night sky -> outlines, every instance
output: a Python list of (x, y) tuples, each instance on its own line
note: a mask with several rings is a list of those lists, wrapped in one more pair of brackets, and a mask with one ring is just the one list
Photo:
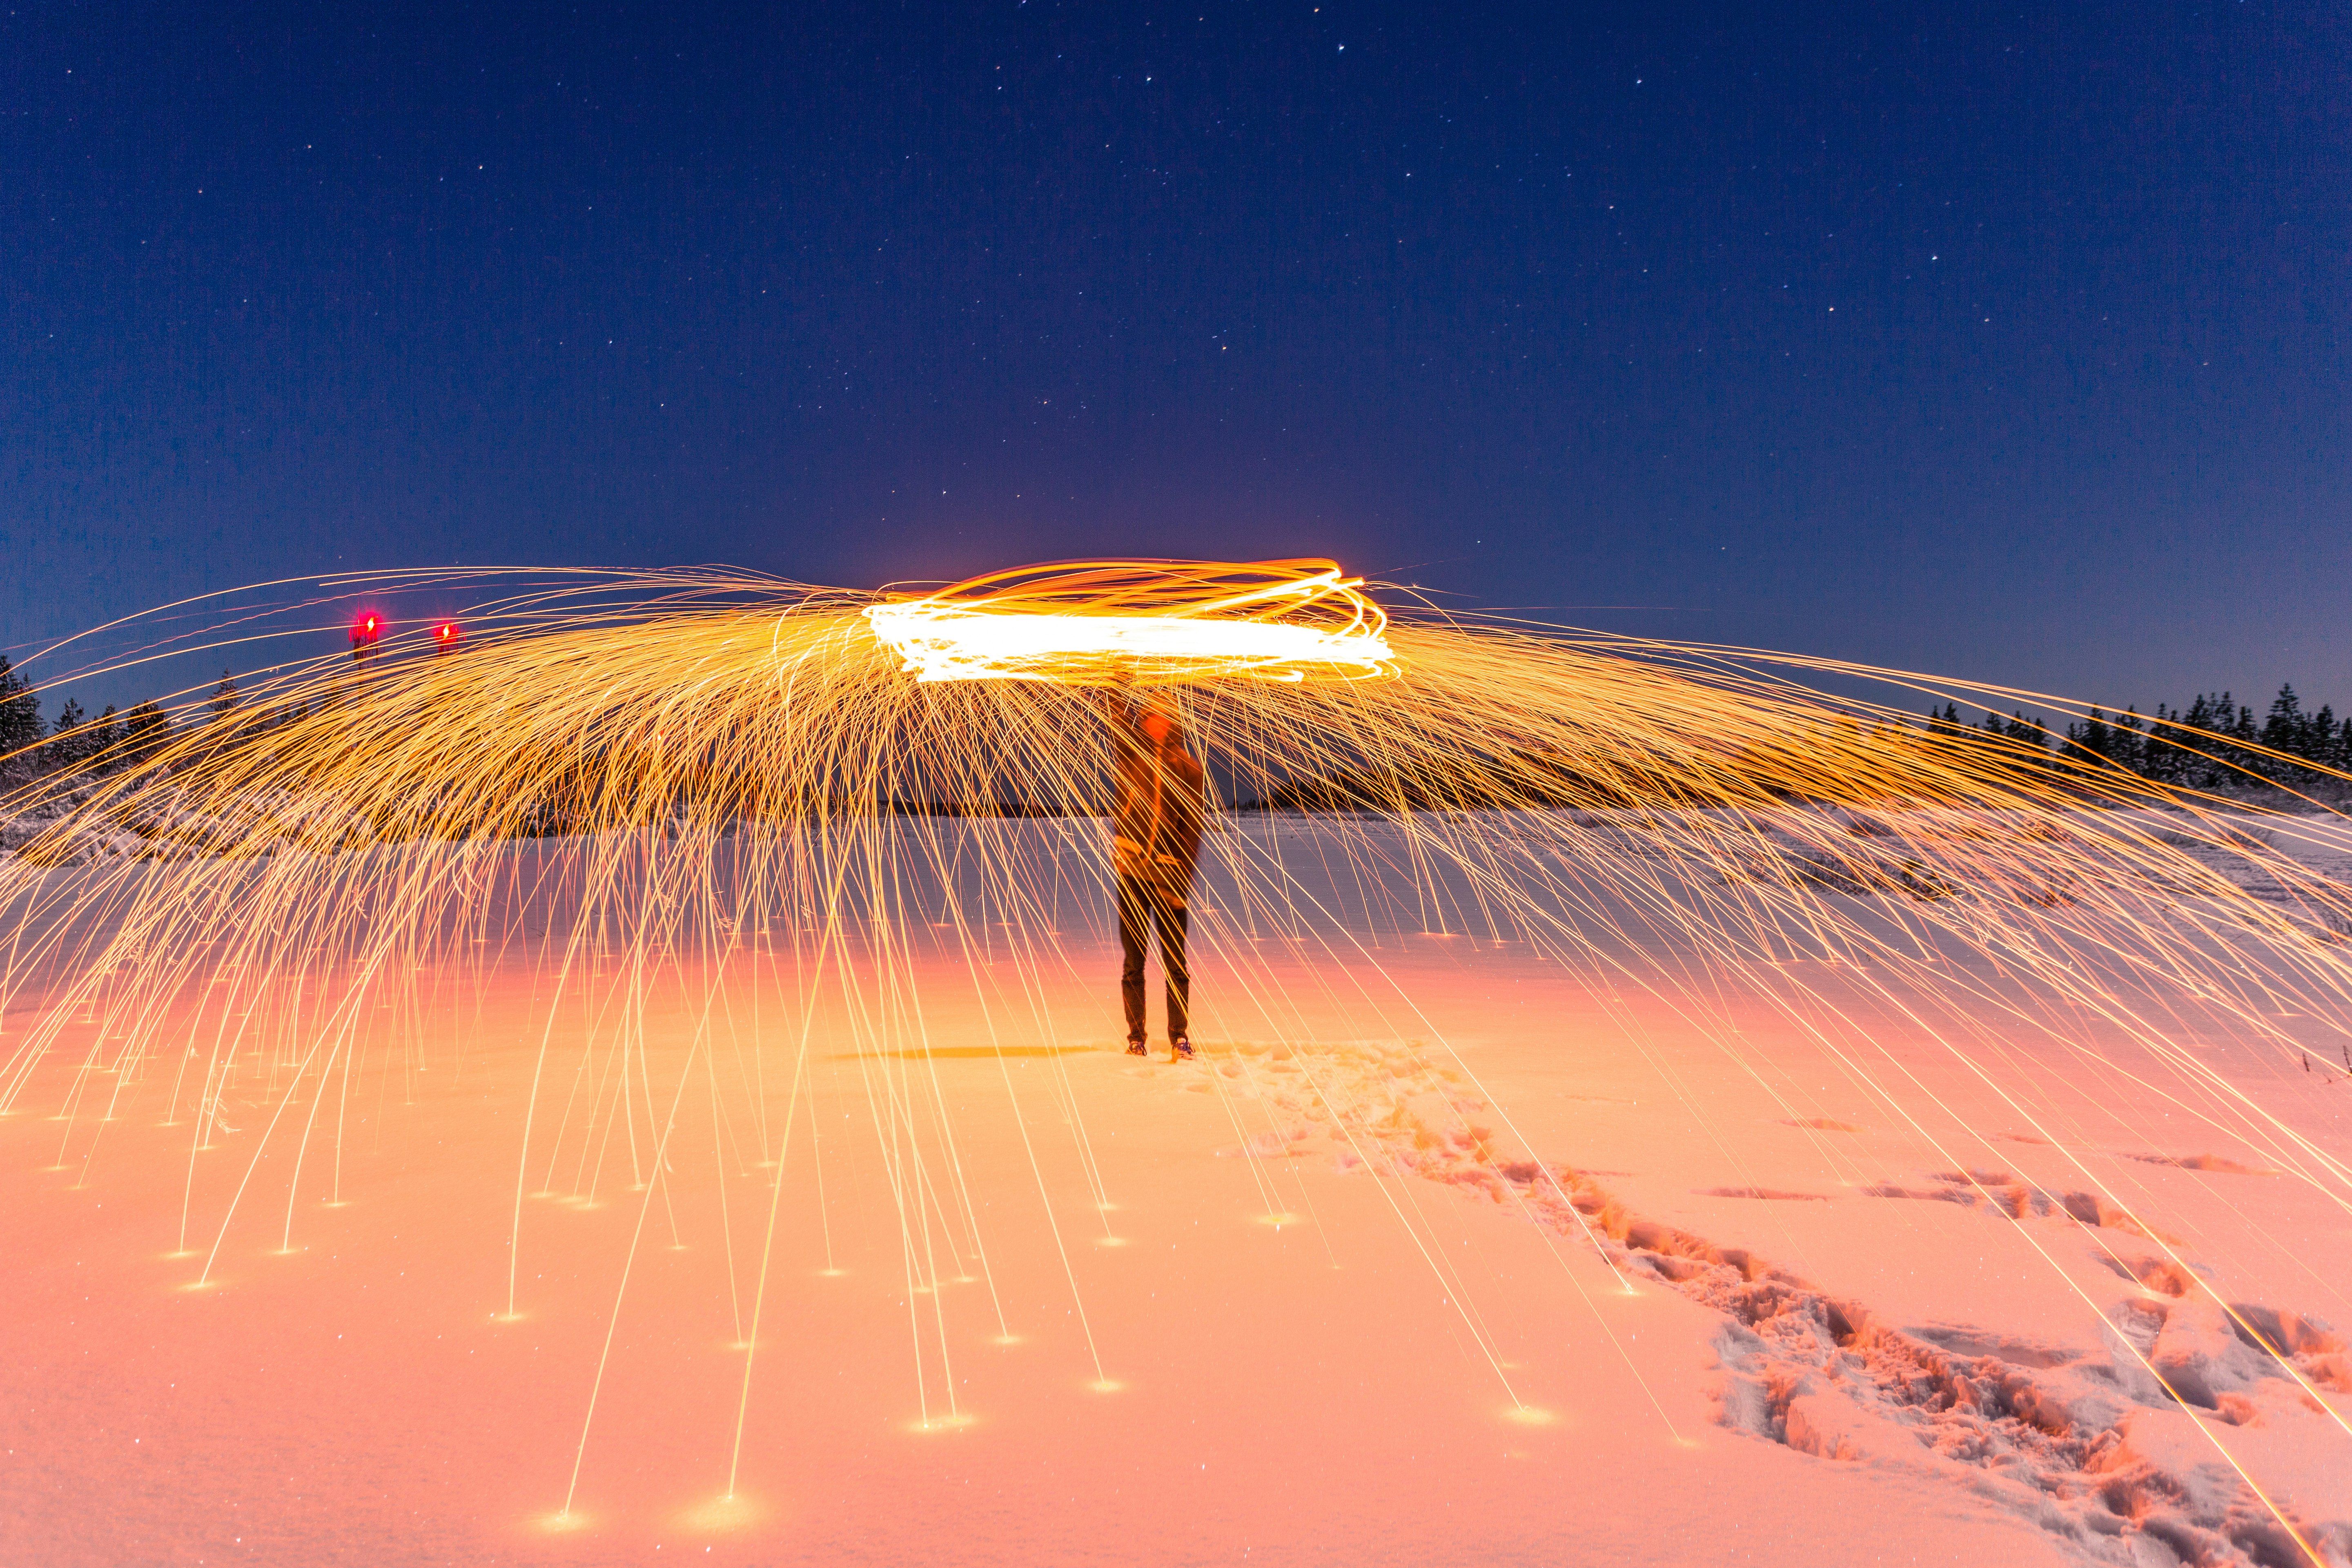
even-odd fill
[(0, 33), (0, 646), (16, 657), (72, 629), (194, 592), (355, 566), (729, 563), (855, 586), (1096, 552), (1237, 558), (1303, 553), (1584, 626), (1824, 653), (2147, 705), (2216, 686), (2352, 700), (2352, 519), (2345, 357), (2352, 302), (2352, 14), (2339, 5), (1671, 6), (988, 3), (669, 7), (42, 5), (9, 12)]

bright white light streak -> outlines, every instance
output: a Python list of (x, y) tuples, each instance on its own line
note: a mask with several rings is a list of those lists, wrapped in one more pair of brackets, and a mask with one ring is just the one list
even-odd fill
[(1363, 623), (1337, 629), (1267, 621), (1211, 619), (1180, 616), (1115, 616), (975, 610), (929, 600), (871, 605), (863, 610), (877, 637), (905, 659), (905, 669), (921, 682), (991, 679), (1069, 680), (1123, 668), (1160, 679), (1217, 675), (1288, 681), (1319, 679), (1377, 679), (1393, 672), (1396, 658), (1381, 631)]

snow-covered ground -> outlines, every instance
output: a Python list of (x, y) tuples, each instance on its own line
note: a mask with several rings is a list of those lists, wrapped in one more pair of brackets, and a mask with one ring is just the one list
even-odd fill
[[(887, 1026), (753, 960), (719, 987), (692, 965), (650, 983), (628, 1031), (530, 966), (429, 973), (327, 1091), (252, 1077), (194, 1164), (175, 1061), (84, 1080), (71, 1121), (62, 1058), (1, 1125), (0, 1558), (12, 1563), (1213, 1562), (2307, 1562), (2258, 1489), (2329, 1563), (2352, 1560), (2352, 1213), (2095, 1024), (2051, 1033), (1992, 1021), (1959, 1042), (1864, 976), (1813, 963), (1662, 993), (1483, 936), (1365, 935), (1360, 952), (1227, 940), (1202, 961), (1199, 1063), (1119, 1053), (1113, 945), (1074, 913), (1061, 968), (940, 952), (918, 961)], [(2352, 1083), (2191, 1022), (2174, 1035), (2296, 1135), (2352, 1159)], [(514, 1300), (506, 1316), (518, 1158), (535, 1103)], [(1310, 849), (1316, 824), (1267, 825)]]

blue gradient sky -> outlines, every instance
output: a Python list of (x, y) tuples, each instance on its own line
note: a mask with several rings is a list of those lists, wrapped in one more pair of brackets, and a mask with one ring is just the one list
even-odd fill
[(16, 654), (79, 626), (209, 587), (359, 565), (734, 563), (857, 585), (1083, 553), (1316, 555), (1590, 626), (1804, 650), (2145, 704), (2218, 685), (2352, 699), (2346, 331), (2352, 319), (2352, 24), (2342, 7), (1077, 5), (806, 7), (25, 6), (0, 22), (1, 646)]

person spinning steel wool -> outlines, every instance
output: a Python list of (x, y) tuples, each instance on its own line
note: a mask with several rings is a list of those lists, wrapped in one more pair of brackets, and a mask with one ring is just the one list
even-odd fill
[(1184, 745), (1178, 721), (1167, 711), (1148, 706), (1129, 723), (1120, 723), (1111, 828), (1122, 955), (1121, 989), (1130, 1055), (1146, 1055), (1148, 1036), (1144, 971), (1148, 948), (1156, 931), (1166, 986), (1166, 1020), (1173, 1060), (1195, 1055), (1189, 1036), (1189, 973), (1186, 955), (1188, 902), (1196, 868), (1207, 801), (1203, 769)]

